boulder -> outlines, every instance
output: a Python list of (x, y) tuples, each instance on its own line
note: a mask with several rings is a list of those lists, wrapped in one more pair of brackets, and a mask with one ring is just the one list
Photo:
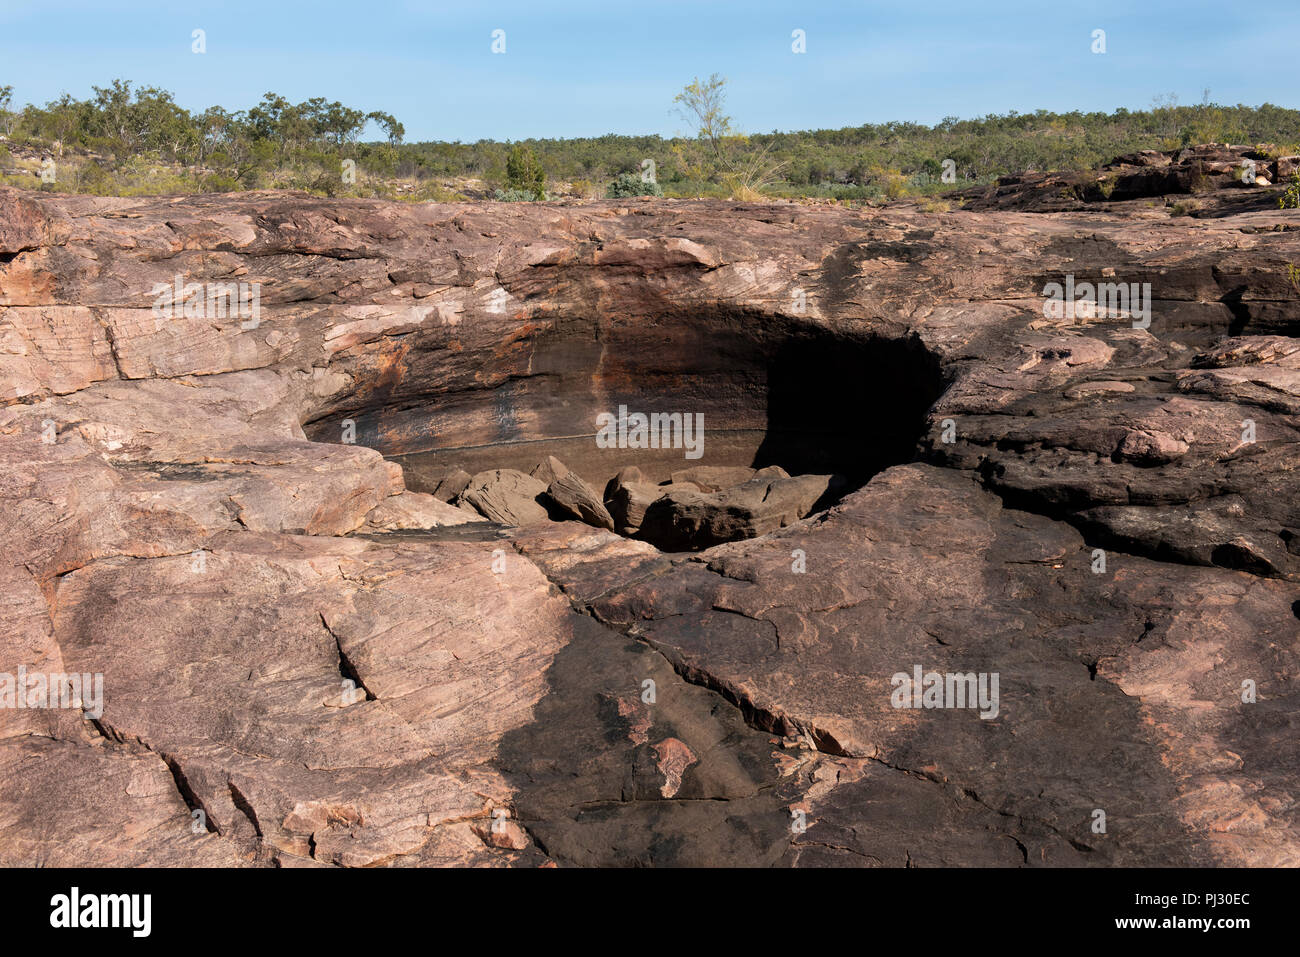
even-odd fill
[(415, 530), (485, 521), (477, 512), (442, 501), (429, 494), (405, 491), (387, 499), (370, 512), (362, 530), (368, 532), (379, 532), (401, 530)]
[(634, 468), (622, 470), (611, 483), (612, 493), (606, 497), (606, 504), (615, 524), (615, 528), (623, 534), (632, 535), (639, 530), (648, 506), (662, 496), (673, 493), (698, 492), (698, 487), (690, 483), (671, 483), (665, 486), (659, 486), (646, 482), (629, 479), (628, 476), (640, 476), (640, 471)]
[(573, 472), (568, 472), (552, 482), (546, 492), (546, 497), (562, 515), (580, 520), (592, 526), (613, 531), (615, 527), (614, 520), (595, 492), (583, 479)]
[(704, 492), (714, 492), (749, 481), (756, 474), (754, 469), (742, 466), (697, 466), (672, 473), (671, 482), (675, 484), (689, 483), (694, 485)]
[(436, 498), (445, 502), (451, 502), (463, 493), (470, 483), (472, 476), (467, 472), (461, 469), (455, 469), (441, 478), (432, 490), (431, 494)]
[(530, 475), (547, 486), (569, 474), (570, 470), (566, 465), (554, 456), (548, 456), (530, 471)]
[(497, 469), (476, 474), (460, 497), (460, 503), (468, 504), (489, 520), (503, 525), (520, 526), (548, 519), (547, 509), (537, 500), (546, 492), (546, 486), (539, 481), (519, 471), (510, 469)]
[(625, 466), (612, 478), (606, 484), (603, 497), (606, 502), (610, 500), (619, 486), (626, 483), (646, 483), (647, 481), (640, 469), (635, 466)]
[(646, 482), (640, 469), (634, 466), (628, 466), (621, 469), (607, 484), (603, 496), (604, 502), (614, 521), (616, 530), (623, 534), (634, 534), (640, 523), (646, 507), (660, 494), (653, 484)]
[(663, 494), (647, 507), (639, 531), (640, 537), (666, 550), (696, 550), (727, 542), (756, 537), (792, 524), (807, 516), (830, 489), (832, 476), (805, 475), (796, 477), (755, 478), (743, 484), (711, 494), (677, 485), (666, 487)]

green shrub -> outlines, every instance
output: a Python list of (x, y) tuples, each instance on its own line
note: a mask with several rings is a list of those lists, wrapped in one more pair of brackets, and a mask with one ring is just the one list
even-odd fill
[(644, 195), (662, 197), (664, 192), (657, 182), (643, 182), (639, 174), (625, 172), (617, 176), (607, 189), (605, 198), (618, 199)]
[(511, 193), (518, 192), (531, 193), (531, 199), (540, 200), (545, 199), (545, 172), (530, 147), (517, 145), (512, 148), (506, 163), (507, 192)]
[(408, 197), (399, 197), (415, 202), (433, 202), (442, 203), (467, 201), (467, 197), (453, 190), (447, 188), (436, 181), (430, 180), (421, 185), (414, 194)]
[(202, 188), (204, 192), (221, 193), (239, 191), (242, 187), (237, 177), (215, 173), (209, 175), (202, 180)]
[(1293, 209), (1300, 208), (1300, 170), (1292, 175), (1290, 183), (1279, 199), (1279, 207), (1283, 209)]
[(112, 195), (115, 191), (115, 183), (112, 174), (97, 162), (92, 160), (85, 163), (74, 175), (73, 182), (77, 192), (101, 195)]
[(504, 190), (500, 189), (494, 190), (493, 200), (504, 202), (528, 202), (547, 199), (544, 193), (538, 194), (530, 190), (525, 190), (512, 188)]

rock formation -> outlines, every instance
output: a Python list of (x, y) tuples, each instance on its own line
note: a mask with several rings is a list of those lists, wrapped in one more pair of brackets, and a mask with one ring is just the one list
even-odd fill
[[(7, 865), (1049, 865), (1300, 865), (1300, 287), (1300, 213), (1277, 209), (1278, 187), (1178, 180), (1188, 156), (1140, 157), (1106, 194), (1075, 194), (1060, 212), (1060, 184), (1046, 176), (953, 212), (668, 201), (413, 206), (265, 193), (161, 199), (0, 193), (0, 766), (0, 863)], [(703, 450), (597, 446), (598, 415), (703, 415)], [(42, 709), (3, 696), (21, 668), (31, 675), (102, 675), (103, 697)], [(722, 544), (675, 552), (634, 536), (662, 499)], [(260, 312), (222, 311), (211, 290), (244, 283), (260, 289)], [(1197, 216), (1170, 216), (1171, 191), (1204, 188)], [(1052, 284), (1084, 293), (1053, 305)]]

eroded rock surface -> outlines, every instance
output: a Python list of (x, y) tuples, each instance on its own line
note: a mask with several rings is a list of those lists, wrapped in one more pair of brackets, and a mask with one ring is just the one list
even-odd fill
[[(614, 864), (947, 865), (1300, 865), (1300, 479), (1300, 295), (1287, 264), (1300, 264), (1300, 213), (1276, 209), (1276, 188), (1233, 183), (1239, 153), (1126, 158), (1102, 196), (1047, 202), (1059, 184), (1024, 180), (968, 209), (930, 215), (906, 204), (870, 210), (700, 202), (410, 206), (268, 193), (162, 199), (0, 194), (0, 673), (103, 675), (102, 707), (0, 707), (0, 864), (351, 866)], [(662, 495), (755, 516), (774, 491), (799, 490), (747, 539), (677, 554), (580, 521), (552, 522), (537, 499), (565, 476), (573, 472), (572, 506), (590, 522), (636, 532)], [(595, 419), (617, 409), (704, 415), (704, 450), (598, 448)], [(153, 303), (180, 283), (259, 283), (260, 316), (156, 315)], [(1149, 325), (1125, 309), (1045, 310), (1044, 288), (1071, 282), (1150, 284)], [(997, 698), (935, 709), (897, 690), (913, 672), (998, 677)], [(1173, 216), (1144, 196), (1207, 188), (1213, 215)], [(832, 474), (858, 490), (808, 516)], [(490, 511), (486, 521), (447, 501), (464, 499)]]

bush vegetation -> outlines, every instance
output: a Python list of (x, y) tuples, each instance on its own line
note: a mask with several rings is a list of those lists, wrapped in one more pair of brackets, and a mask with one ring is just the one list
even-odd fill
[(614, 199), (641, 196), (664, 196), (662, 188), (655, 182), (643, 180), (640, 174), (624, 172), (617, 175), (606, 191), (606, 198)]
[[(946, 118), (933, 126), (901, 121), (828, 130), (742, 134), (724, 112), (725, 80), (715, 76), (689, 84), (674, 101), (693, 132), (675, 137), (610, 135), (588, 138), (406, 143), (404, 126), (392, 115), (315, 98), (295, 104), (272, 92), (250, 109), (231, 111), (216, 105), (197, 113), (184, 109), (166, 90), (115, 80), (83, 101), (66, 94), (42, 106), (13, 107), (11, 87), (0, 86), (0, 182), (34, 188), (94, 193), (157, 194), (291, 187), (323, 195), (384, 196), (415, 201), (478, 198), (538, 199), (553, 195), (784, 198), (847, 201), (879, 200), (909, 196), (928, 198), (1021, 170), (1093, 169), (1117, 155), (1142, 149), (1172, 149), (1198, 142), (1266, 144), (1277, 154), (1295, 153), (1300, 137), (1300, 111), (1273, 106), (1180, 105), (1171, 97), (1138, 111), (1009, 114), (970, 119)], [(47, 157), (58, 171), (56, 183), (42, 183), (36, 174)], [(646, 159), (655, 161), (656, 183), (642, 183), (639, 172)], [(1300, 186), (1286, 194), (1300, 200)]]
[(1293, 174), (1290, 181), (1279, 200), (1279, 206), (1284, 209), (1293, 209), (1300, 208), (1300, 171)]

